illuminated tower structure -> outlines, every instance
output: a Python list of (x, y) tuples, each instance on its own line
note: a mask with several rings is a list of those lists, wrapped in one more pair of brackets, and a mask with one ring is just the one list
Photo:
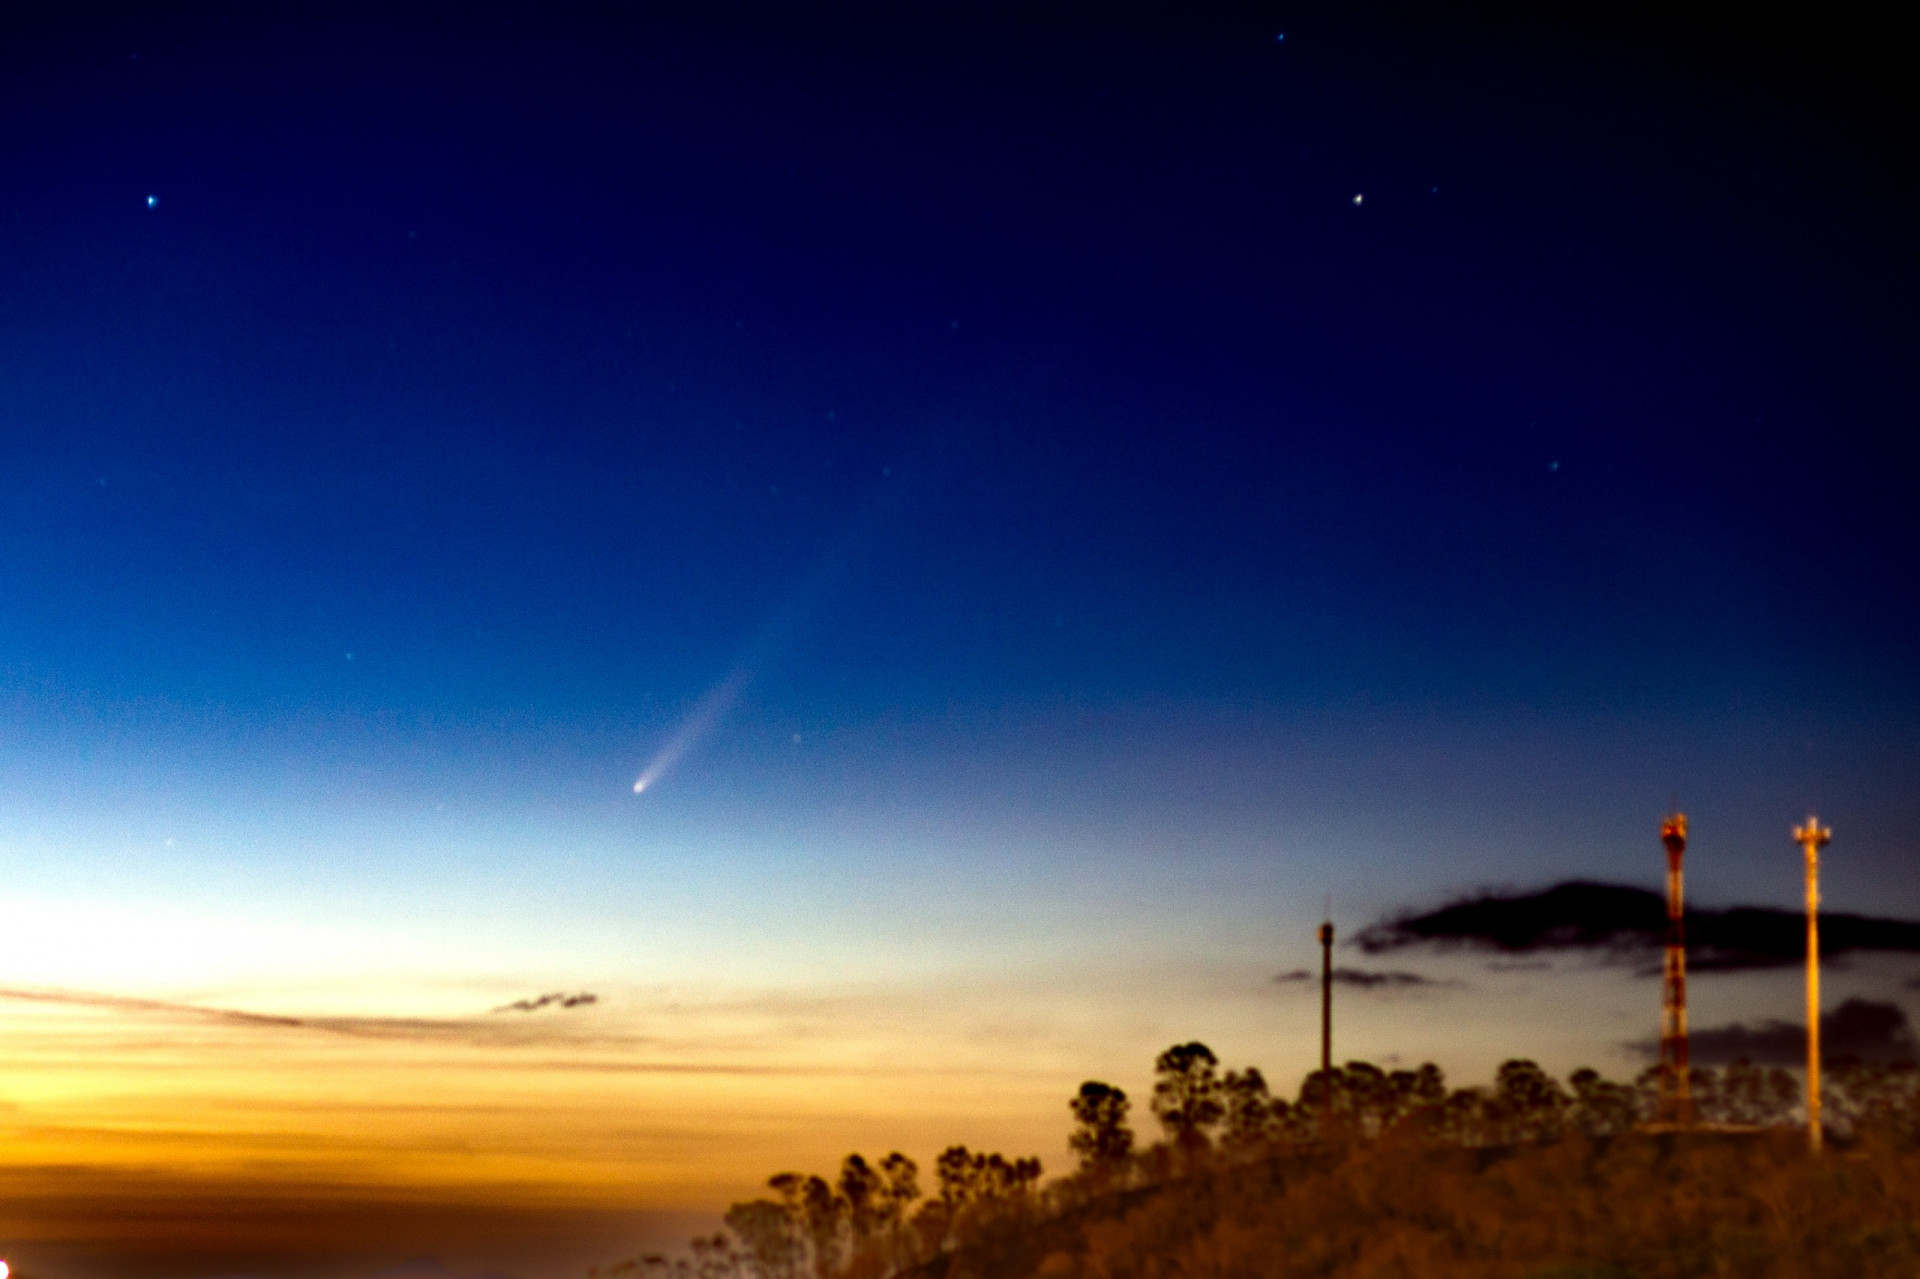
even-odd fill
[(1794, 829), (1793, 837), (1803, 848), (1805, 857), (1807, 942), (1807, 1062), (1806, 1103), (1810, 1151), (1817, 1155), (1822, 1150), (1819, 964), (1817, 912), (1819, 902), (1818, 885), (1819, 850), (1831, 839), (1831, 830), (1820, 826), (1817, 817), (1810, 815), (1805, 825)]
[(1694, 1118), (1689, 1075), (1690, 1068), (1686, 1004), (1686, 956), (1684, 926), (1683, 858), (1687, 836), (1687, 818), (1676, 810), (1662, 824), (1661, 839), (1667, 853), (1666, 916), (1657, 1122), (1664, 1124), (1691, 1125)]

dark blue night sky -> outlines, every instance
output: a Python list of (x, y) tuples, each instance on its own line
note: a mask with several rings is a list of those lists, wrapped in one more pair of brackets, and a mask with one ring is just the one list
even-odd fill
[[(1082, 945), (1193, 961), (1206, 934), (1255, 974), (1334, 897), (1349, 924), (1478, 884), (1657, 878), (1657, 821), (1674, 795), (1695, 816), (1698, 891), (1717, 902), (1796, 900), (1791, 824), (1814, 808), (1836, 828), (1829, 896), (1847, 909), (1920, 914), (1920, 734), (1914, 141), (1883, 34), (1855, 21), (1804, 33), (1602, 11), (1560, 22), (1489, 7), (1466, 19), (1379, 8), (771, 4), (656, 10), (203, 6), (0, 19), (0, 889), (28, 909), (165, 908), (379, 928), (497, 926), (527, 954), (602, 982), (651, 980), (651, 952), (585, 940), (676, 924), (675, 972), (829, 983), (878, 963), (971, 971), (986, 937), (1043, 967)], [(711, 713), (644, 796), (631, 785), (707, 698)], [(47, 980), (138, 983), (112, 966)]]
[[(763, 637), (750, 701), (728, 735), (1024, 712), (1043, 720), (1154, 706), (1501, 725), (1516, 716), (1571, 736), (1596, 720), (1816, 741), (1771, 778), (1789, 815), (1864, 766), (1900, 771), (1914, 755), (1913, 288), (1911, 173), (1868, 85), (1849, 94), (1818, 55), (1701, 32), (1280, 14), (775, 7), (682, 18), (394, 16), (208, 9), (20, 30), (6, 72), (1, 643), (19, 721), (90, 705), (103, 732), (140, 704), (256, 727), (304, 715), (357, 720), (396, 740), (435, 724), (507, 746), (521, 730), (646, 743)], [(1889, 835), (1914, 835), (1916, 813), (1879, 795)], [(1710, 737), (1673, 787), (1714, 771)]]
[(1305, 21), (1246, 15), (1189, 21), (902, 10), (891, 15), (780, 8), (698, 22), (350, 20), (215, 12), (62, 33), (7, 76), (8, 658), (21, 670), (115, 696), (618, 720), (617, 699), (688, 694), (828, 547), (846, 543), (846, 577), (783, 667), (786, 694), (834, 713), (1006, 698), (1180, 696), (1695, 708), (1735, 696), (1910, 697), (1912, 526), (1906, 511), (1912, 276), (1905, 167), (1878, 171), (1854, 103), (1794, 101), (1730, 53), (1679, 66), (1626, 31), (1481, 32)]

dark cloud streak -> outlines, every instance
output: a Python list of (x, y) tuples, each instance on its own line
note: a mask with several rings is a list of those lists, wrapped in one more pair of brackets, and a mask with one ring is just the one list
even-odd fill
[(556, 1007), (563, 1010), (592, 1005), (598, 1002), (598, 995), (587, 992), (568, 994), (561, 992), (551, 992), (532, 998), (518, 1000), (491, 1010), (495, 1014), (514, 1012), (532, 1012), (551, 1007)]
[[(1347, 968), (1335, 968), (1331, 976), (1335, 984), (1362, 989), (1391, 988), (1405, 988), (1446, 984), (1413, 972), (1396, 970), (1382, 971), (1370, 971)], [(1318, 982), (1321, 974), (1305, 969), (1299, 969), (1278, 975), (1274, 980), (1282, 984)]]
[[(1424, 912), (1411, 912), (1372, 924), (1355, 939), (1365, 953), (1378, 954), (1420, 945), (1459, 946), (1522, 954), (1568, 950), (1597, 951), (1627, 957), (1642, 955), (1662, 945), (1666, 923), (1664, 898), (1657, 892), (1625, 885), (1570, 881), (1533, 893), (1487, 892)], [(1797, 963), (1804, 957), (1805, 921), (1801, 912), (1772, 908), (1743, 906), (1719, 910), (1688, 910), (1686, 922), (1692, 968), (1702, 972), (1771, 968)], [(1821, 917), (1822, 956), (1835, 957), (1865, 951), (1920, 953), (1920, 922), (1832, 912)]]
[[(1836, 1063), (1850, 1059), (1878, 1063), (1914, 1062), (1920, 1055), (1910, 1021), (1902, 1009), (1891, 1003), (1850, 999), (1821, 1018), (1822, 1055), (1826, 1060)], [(1806, 1030), (1803, 1024), (1770, 1019), (1750, 1025), (1739, 1023), (1695, 1030), (1688, 1037), (1693, 1062), (1703, 1065), (1721, 1065), (1743, 1060), (1762, 1066), (1799, 1066), (1806, 1060)], [(1658, 1042), (1650, 1039), (1632, 1042), (1628, 1047), (1644, 1056), (1657, 1056)]]

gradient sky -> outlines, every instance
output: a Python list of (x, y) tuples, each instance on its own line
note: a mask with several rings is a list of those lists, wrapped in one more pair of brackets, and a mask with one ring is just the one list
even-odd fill
[[(1194, 1036), (1290, 1085), (1316, 1054), (1313, 993), (1271, 979), (1307, 963), (1326, 898), (1343, 930), (1485, 885), (1658, 880), (1657, 821), (1675, 795), (1694, 821), (1689, 883), (1700, 901), (1794, 905), (1800, 873), (1787, 828), (1814, 809), (1834, 827), (1826, 898), (1836, 909), (1920, 917), (1920, 644), (1914, 140), (1892, 43), (1858, 17), (1810, 31), (1665, 23), (1622, 8), (1564, 26), (1493, 11), (1447, 22), (1394, 10), (773, 5), (652, 15), (225, 6), (0, 19), (0, 1134), (0, 1244), (47, 1276), (374, 1267), (420, 1253), (556, 1275), (685, 1233), (779, 1168), (965, 1140), (1066, 1165), (1064, 1098), (1090, 1074), (1143, 1091), (1154, 1051)], [(1513, 1054), (1631, 1074), (1659, 995), (1623, 969), (1495, 972), (1459, 956), (1424, 962), (1434, 988), (1343, 997), (1342, 1055), (1439, 1061), (1464, 1082)], [(1790, 973), (1696, 982), (1695, 1023), (1794, 1015)], [(1891, 960), (1836, 974), (1833, 990), (1917, 1001)], [(331, 1253), (331, 1204), (391, 1223)], [(599, 995), (576, 1010), (489, 1011), (555, 989)], [(263, 1187), (252, 1225), (231, 1222), (236, 1185)]]

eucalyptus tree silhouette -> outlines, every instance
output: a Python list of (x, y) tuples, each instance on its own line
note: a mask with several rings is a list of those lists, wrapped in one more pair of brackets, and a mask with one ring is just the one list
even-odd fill
[(1284, 1120), (1288, 1104), (1271, 1096), (1262, 1072), (1255, 1066), (1242, 1071), (1228, 1071), (1221, 1084), (1224, 1112), (1223, 1144), (1232, 1148), (1248, 1148), (1273, 1139), (1277, 1125)]
[(828, 1279), (839, 1270), (842, 1247), (842, 1229), (848, 1214), (848, 1204), (824, 1178), (789, 1172), (775, 1175), (767, 1184), (781, 1196), (790, 1219), (798, 1224), (806, 1239), (817, 1279)]
[(1564, 1088), (1531, 1059), (1509, 1059), (1498, 1068), (1494, 1092), (1487, 1106), (1494, 1139), (1503, 1144), (1546, 1141), (1558, 1138), (1563, 1131), (1570, 1100)]
[(1158, 1056), (1155, 1065), (1156, 1080), (1151, 1108), (1170, 1138), (1182, 1151), (1191, 1154), (1210, 1147), (1212, 1132), (1226, 1114), (1217, 1071), (1218, 1059), (1207, 1046), (1197, 1041), (1171, 1047)]
[(798, 1279), (805, 1252), (804, 1244), (785, 1204), (767, 1199), (757, 1199), (733, 1205), (725, 1215), (724, 1224), (741, 1246), (750, 1266), (761, 1279)]
[(1131, 1103), (1123, 1090), (1098, 1081), (1088, 1080), (1068, 1103), (1077, 1125), (1068, 1140), (1069, 1148), (1078, 1156), (1084, 1170), (1109, 1170), (1124, 1164), (1133, 1151), (1134, 1134), (1127, 1121)]

